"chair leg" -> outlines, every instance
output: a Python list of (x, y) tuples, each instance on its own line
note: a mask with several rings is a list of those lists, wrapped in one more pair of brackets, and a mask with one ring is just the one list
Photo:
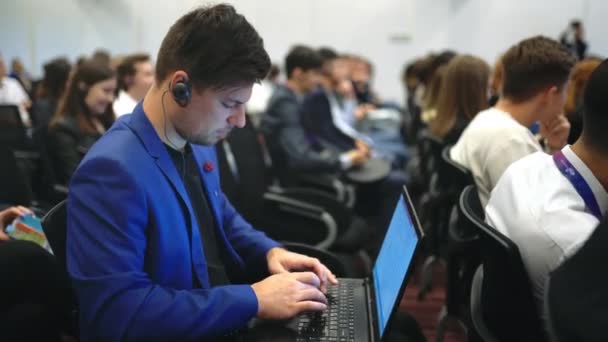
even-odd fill
[(436, 335), (436, 342), (443, 342), (449, 318), (447, 307), (444, 305), (441, 310), (439, 315), (437, 328)]
[(420, 288), (417, 297), (419, 301), (423, 300), (428, 292), (432, 289), (433, 273), (433, 268), (434, 264), (438, 261), (437, 257), (431, 254), (425, 261), (422, 267), (421, 273)]

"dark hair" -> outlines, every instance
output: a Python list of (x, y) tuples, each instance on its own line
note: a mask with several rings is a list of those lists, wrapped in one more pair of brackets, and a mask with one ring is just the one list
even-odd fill
[(262, 80), (267, 75), (271, 65), (270, 59), (264, 47), (263, 40), (245, 17), (235, 11), (234, 7), (226, 4), (222, 4), (209, 7), (202, 7), (192, 11), (183, 16), (172, 25), (162, 42), (158, 55), (156, 65), (156, 79), (159, 83), (166, 79), (170, 73), (179, 70), (183, 70), (189, 75), (189, 80), (193, 86), (201, 88), (212, 88), (219, 89), (243, 83), (253, 83)]
[(580, 20), (576, 20), (576, 19), (572, 21), (571, 22), (571, 26), (573, 29), (577, 29), (581, 27), (582, 24)]
[(50, 61), (43, 66), (44, 72), (42, 83), (41, 83), (43, 95), (48, 98), (54, 101), (59, 100), (65, 89), (70, 73), (72, 67), (67, 58), (60, 57), (62, 58), (57, 58)]
[(107, 50), (100, 48), (99, 47), (93, 54), (91, 58), (92, 60), (96, 61), (101, 64), (105, 64), (110, 65), (111, 63), (111, 55)]
[(136, 64), (150, 61), (150, 55), (142, 53), (127, 55), (118, 65), (116, 69), (117, 75), (117, 81), (118, 89), (128, 91), (128, 85), (125, 80), (128, 77), (134, 76), (136, 73)]
[(322, 64), (324, 64), (329, 61), (339, 58), (339, 57), (338, 53), (334, 50), (328, 47), (322, 47), (318, 49), (318, 53), (321, 58)]
[[(115, 77), (115, 72), (106, 64), (97, 60), (86, 60), (78, 67), (68, 82), (66, 90), (61, 99), (56, 112), (50, 124), (51, 128), (55, 127), (59, 121), (66, 117), (72, 117), (77, 119), (79, 127), (83, 132), (90, 133), (95, 133), (96, 129), (91, 121), (91, 114), (84, 101), (88, 93), (88, 89), (95, 84)], [(109, 105), (105, 113), (98, 118), (106, 129), (110, 127), (116, 118), (111, 105)], [(81, 84), (85, 85), (87, 89), (81, 90)]]
[(554, 40), (541, 36), (537, 36), (524, 40), (513, 46), (504, 54), (502, 59), (504, 76), (502, 87), (502, 96), (515, 102), (523, 102), (535, 96), (538, 92), (550, 87), (555, 86), (561, 89), (567, 81), (571, 70), (576, 62), (576, 58), (566, 47)]
[(285, 65), (287, 76), (287, 78), (291, 78), (293, 72), (296, 68), (300, 68), (303, 71), (307, 71), (313, 69), (320, 69), (322, 65), (322, 61), (320, 56), (318, 52), (311, 48), (306, 46), (295, 46), (290, 50), (285, 59)]
[(584, 94), (583, 129), (582, 138), (587, 145), (599, 152), (603, 154), (608, 154), (608, 134), (606, 134), (608, 127), (608, 98), (605, 93), (608, 88), (608, 60), (604, 60), (592, 73), (587, 83)]
[(275, 81), (280, 74), (280, 69), (276, 64), (272, 64), (269, 72), (266, 78), (267, 79), (273, 81)]
[(487, 85), (490, 72), (490, 68), (488, 64), (480, 58), (469, 55), (462, 55), (454, 58), (447, 65), (443, 74), (443, 78), (436, 105), (437, 115), (429, 124), (430, 131), (435, 135), (442, 138), (445, 137), (456, 123), (459, 117), (467, 123), (479, 112), (488, 107), (487, 94)]

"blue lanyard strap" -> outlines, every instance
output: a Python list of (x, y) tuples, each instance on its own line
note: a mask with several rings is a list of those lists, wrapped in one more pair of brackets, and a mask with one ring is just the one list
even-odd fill
[(560, 171), (569, 181), (574, 187), (578, 194), (580, 195), (589, 211), (599, 220), (602, 220), (603, 216), (596, 199), (590, 187), (583, 177), (568, 160), (561, 150), (553, 154), (553, 159), (557, 167)]

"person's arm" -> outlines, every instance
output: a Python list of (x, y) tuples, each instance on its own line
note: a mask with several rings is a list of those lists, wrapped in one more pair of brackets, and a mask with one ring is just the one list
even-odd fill
[[(129, 172), (125, 166), (116, 161), (104, 158), (92, 158), (85, 161), (73, 177), (68, 198), (67, 247), (68, 269), (79, 299), (81, 329), (91, 338), (118, 340), (150, 339), (182, 340), (207, 339), (242, 327), (258, 313), (258, 300), (250, 285), (233, 285), (204, 289), (190, 290), (169, 288), (153, 283), (143, 268), (148, 250), (147, 228), (150, 210), (143, 185), (138, 183), (142, 180)], [(241, 248), (254, 255), (274, 246), (270, 241), (246, 248), (247, 242), (241, 240)], [(239, 220), (233, 213), (228, 215), (228, 219)]]

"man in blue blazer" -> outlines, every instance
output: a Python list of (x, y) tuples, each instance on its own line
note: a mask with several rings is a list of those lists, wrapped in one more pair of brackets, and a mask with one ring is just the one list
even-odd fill
[[(170, 29), (159, 50), (154, 85), (132, 114), (122, 117), (89, 151), (72, 178), (68, 200), (67, 253), (69, 272), (79, 299), (81, 339), (86, 340), (207, 340), (219, 337), (245, 326), (251, 318), (287, 319), (303, 311), (325, 310), (327, 301), (323, 293), (328, 282), (336, 284), (335, 276), (316, 259), (286, 251), (275, 242), (251, 227), (234, 209), (220, 189), (216, 157), (212, 145), (226, 136), (233, 127), (242, 127), (245, 123), (244, 105), (250, 97), (253, 83), (264, 77), (270, 68), (270, 60), (255, 29), (228, 4), (196, 9), (178, 20)], [(243, 282), (257, 276), (258, 281), (250, 285)]]

